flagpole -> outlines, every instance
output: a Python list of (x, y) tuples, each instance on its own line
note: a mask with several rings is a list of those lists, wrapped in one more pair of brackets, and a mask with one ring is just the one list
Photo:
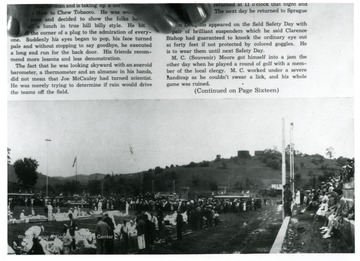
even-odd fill
[(78, 161), (76, 156), (76, 182), (77, 190), (76, 191), (78, 195), (78, 186), (77, 173), (77, 163)]

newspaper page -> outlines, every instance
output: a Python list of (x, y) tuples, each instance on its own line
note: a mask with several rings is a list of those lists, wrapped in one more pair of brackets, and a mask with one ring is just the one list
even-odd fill
[(166, 254), (355, 253), (354, 192), (354, 5), (350, 3), (211, 3), (212, 14), (209, 20), (200, 24), (179, 23), (174, 31), (166, 34), (159, 33), (121, 4), (91, 3), (73, 3), (42, 5), (29, 5), (30, 18), (28, 32), (18, 37), (7, 36), (8, 178), (8, 253), (83, 254)]

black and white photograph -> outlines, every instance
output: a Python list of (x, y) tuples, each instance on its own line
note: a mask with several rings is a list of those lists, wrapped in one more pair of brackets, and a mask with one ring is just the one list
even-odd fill
[(1, 95), (1, 121), (5, 124), (1, 141), (4, 162), (2, 171), (7, 173), (7, 181), (3, 183), (7, 228), (7, 256), (42, 255), (93, 255), (109, 255), (113, 258), (181, 259), (185, 257), (205, 259), (230, 258), (256, 259), (269, 256), (275, 259), (301, 258), (352, 259), (356, 256), (355, 234), (355, 170), (357, 119), (356, 59), (358, 6), (353, 2), (324, 3), (302, 2), (245, 2), (225, 3), (187, 2), (169, 3), (66, 2), (22, 3), (6, 1), (1, 8), (8, 14), (2, 47), (6, 73)]
[[(354, 163), (353, 99), (266, 99), (259, 104), (258, 100), (147, 100), (125, 101), (37, 101), (9, 102), (8, 137), (8, 244), (16, 253), (27, 252), (51, 254), (178, 254), (269, 253), (276, 250), (280, 253), (354, 253), (354, 244)], [(285, 219), (288, 223), (281, 246), (277, 241)]]

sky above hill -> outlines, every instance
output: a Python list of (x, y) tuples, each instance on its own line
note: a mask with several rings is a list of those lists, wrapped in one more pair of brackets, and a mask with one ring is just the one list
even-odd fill
[[(286, 144), (289, 143), (289, 123), (294, 122), (294, 137), (295, 149), (308, 154), (318, 153), (325, 156), (326, 148), (333, 147), (336, 156), (354, 157), (354, 117), (353, 98), (314, 98), (310, 99), (260, 99), (234, 100), (230, 99), (214, 100), (130, 100), (108, 101), (25, 101), (8, 103), (8, 145), (11, 149), (12, 163), (19, 158), (30, 157), (35, 158), (39, 163), (39, 171), (46, 175), (48, 158), (48, 176), (70, 176), (76, 174), (72, 165), (76, 156), (79, 174), (103, 173), (108, 174), (131, 173), (145, 170), (159, 166), (181, 165), (204, 160), (213, 160), (218, 153), (225, 158), (236, 156), (238, 150), (249, 150), (252, 155), (257, 150), (276, 147), (281, 151), (282, 131), (282, 117), (286, 122)], [(50, 143), (44, 140), (51, 139)]]

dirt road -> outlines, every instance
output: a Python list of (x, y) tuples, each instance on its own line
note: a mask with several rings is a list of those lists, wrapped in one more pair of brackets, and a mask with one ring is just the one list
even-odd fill
[(225, 214), (221, 216), (222, 222), (218, 228), (213, 227), (205, 230), (195, 231), (185, 236), (183, 242), (173, 241), (169, 247), (164, 244), (155, 246), (153, 253), (164, 254), (210, 254), (233, 253), (269, 253), (278, 231), (282, 223), (281, 214), (277, 205), (267, 205), (258, 210), (236, 214)]

